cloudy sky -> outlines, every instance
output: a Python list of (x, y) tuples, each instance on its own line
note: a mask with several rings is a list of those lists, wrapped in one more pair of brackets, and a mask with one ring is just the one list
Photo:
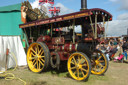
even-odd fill
[[(128, 22), (128, 0), (87, 0), (88, 9), (93, 8), (100, 8), (104, 9), (109, 12), (113, 15), (113, 21), (109, 22), (109, 26), (107, 30), (107, 35), (112, 36), (119, 36), (127, 34)], [(81, 0), (54, 0), (55, 2), (54, 6), (57, 6), (61, 7), (61, 14), (60, 12), (61, 16), (63, 14), (71, 13), (72, 12), (76, 12), (80, 10), (81, 6)], [(0, 0), (3, 3), (0, 3), (0, 6), (5, 6), (14, 4), (19, 3), (25, 0)], [(29, 0), (34, 8), (37, 7), (39, 7), (38, 2), (38, 0)], [(44, 5), (47, 7), (48, 5), (49, 4)]]

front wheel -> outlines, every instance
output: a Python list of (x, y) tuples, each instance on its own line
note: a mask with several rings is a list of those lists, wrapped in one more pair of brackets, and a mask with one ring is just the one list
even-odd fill
[(32, 43), (29, 47), (27, 53), (27, 61), (29, 69), (34, 72), (39, 73), (47, 69), (49, 63), (49, 59), (50, 55), (49, 50), (46, 44), (44, 43), (38, 42), (34, 42), (36, 43)]
[(93, 56), (91, 57), (92, 67), (91, 73), (97, 75), (101, 75), (105, 73), (107, 71), (109, 62), (108, 61), (107, 57), (101, 52), (99, 51), (94, 51), (95, 56)]
[(84, 55), (86, 54), (79, 52), (75, 52), (77, 53), (73, 53), (69, 58), (67, 64), (68, 69), (69, 73), (73, 79), (81, 81), (86, 80), (89, 76), (91, 72), (91, 63), (88, 57), (86, 56), (88, 55)]

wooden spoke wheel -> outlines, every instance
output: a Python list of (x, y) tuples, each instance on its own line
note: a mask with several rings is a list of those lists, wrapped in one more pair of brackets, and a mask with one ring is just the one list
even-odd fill
[(106, 56), (101, 52), (100, 51), (96, 51), (94, 52), (95, 54), (96, 55), (91, 58), (92, 66), (91, 72), (92, 74), (101, 75), (105, 73), (107, 71), (108, 67), (108, 60)]
[(75, 52), (77, 53), (73, 53), (69, 58), (67, 64), (68, 69), (69, 73), (73, 79), (81, 81), (86, 80), (89, 76), (91, 72), (91, 65), (90, 61), (87, 56), (83, 53), (79, 52)]
[(32, 43), (29, 47), (27, 53), (27, 60), (28, 66), (31, 71), (39, 73), (39, 72), (43, 71), (48, 67), (49, 61), (49, 50), (46, 44), (45, 43), (37, 42), (36, 43)]

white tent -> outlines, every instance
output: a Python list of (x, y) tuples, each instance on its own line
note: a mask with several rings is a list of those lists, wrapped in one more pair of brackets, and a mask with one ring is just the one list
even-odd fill
[[(5, 71), (5, 67), (7, 66), (7, 68), (11, 68), (16, 66), (16, 65), (15, 61), (14, 56), (16, 57), (18, 66), (22, 66), (27, 65), (26, 56), (24, 49), (21, 42), (20, 36), (0, 36), (0, 71)], [(9, 49), (9, 54), (10, 55), (6, 56), (6, 50)], [(13, 52), (14, 55), (12, 55)]]

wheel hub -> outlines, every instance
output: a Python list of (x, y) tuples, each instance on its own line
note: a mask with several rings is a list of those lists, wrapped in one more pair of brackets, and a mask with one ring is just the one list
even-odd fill
[(35, 59), (38, 60), (38, 57), (36, 56), (35, 55)]
[(97, 66), (100, 62), (96, 60), (95, 62)]
[(82, 65), (77, 64), (76, 67), (77, 69), (81, 69), (82, 67)]

